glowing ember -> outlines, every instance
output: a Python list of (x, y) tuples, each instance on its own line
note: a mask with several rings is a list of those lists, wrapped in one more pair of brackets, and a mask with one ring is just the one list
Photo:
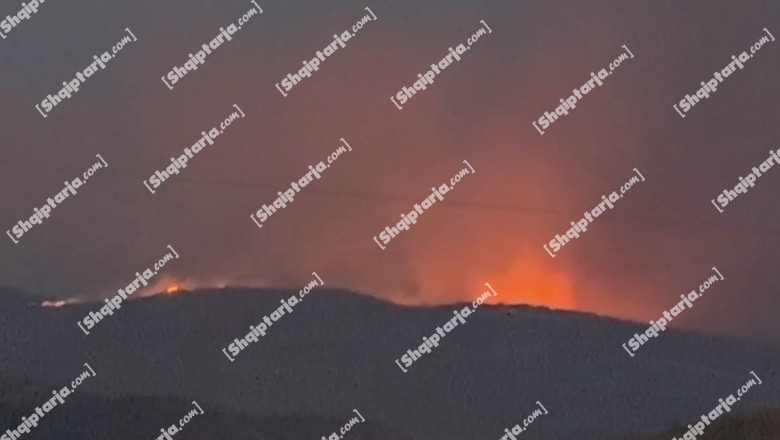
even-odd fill
[(51, 301), (46, 300), (41, 303), (42, 308), (43, 307), (62, 307), (68, 304), (65, 300)]
[(168, 294), (173, 294), (178, 292), (181, 290), (181, 286), (178, 284), (175, 283), (170, 285), (165, 289), (165, 293)]

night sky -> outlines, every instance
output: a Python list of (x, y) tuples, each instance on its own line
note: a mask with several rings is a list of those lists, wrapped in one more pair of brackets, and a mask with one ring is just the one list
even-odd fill
[[(780, 168), (772, 168), (720, 213), (711, 202), (778, 149), (779, 42), (770, 41), (681, 118), (672, 106), (702, 85), (769, 32), (780, 37), (780, 5), (770, 1), (549, 2), (403, 1), (368, 4), (359, 2), (257, 1), (263, 10), (170, 89), (160, 80), (254, 6), (249, 1), (67, 2), (47, 1), (0, 40), (0, 117), (4, 124), (0, 157), (0, 224), (9, 231), (101, 158), (108, 164), (14, 244), (7, 236), (0, 250), (0, 282), (38, 297), (103, 300), (174, 248), (181, 257), (168, 264), (155, 281), (192, 288), (226, 285), (295, 286), (306, 284), (315, 270), (328, 284), (405, 304), (446, 303), (476, 298), (487, 281), (498, 291), (501, 303), (542, 305), (642, 321), (655, 319), (719, 270), (724, 277), (672, 326), (779, 342), (777, 281)], [(142, 183), (233, 112), (235, 103), (245, 114), (152, 194)], [(382, 251), (372, 239), (464, 168), (464, 159), (475, 169)], [(257, 227), (249, 217), (341, 146), (341, 137), (352, 146), (288, 205)], [(645, 177), (553, 258), (542, 247), (637, 174)], [(126, 36), (137, 37), (44, 118), (34, 107)], [(481, 28), (483, 21), (492, 29), (399, 110), (390, 99)], [(531, 124), (626, 51), (634, 54), (541, 135)], [(284, 97), (275, 86), (366, 15), (366, 5), (376, 16)], [(16, 14), (22, 6), (6, 1), (0, 15)]]

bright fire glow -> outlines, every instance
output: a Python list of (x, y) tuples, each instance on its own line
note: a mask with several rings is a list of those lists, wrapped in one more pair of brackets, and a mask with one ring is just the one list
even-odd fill
[(41, 303), (42, 308), (43, 307), (58, 307), (56, 308), (62, 307), (68, 304), (68, 302), (64, 300), (50, 301), (46, 300)]
[[(515, 262), (506, 272), (498, 276), (492, 277), (490, 283), (499, 294), (495, 298), (491, 297), (487, 302), (494, 304), (524, 304), (562, 310), (575, 310), (577, 302), (568, 276), (563, 273), (551, 271), (530, 259), (520, 259)], [(487, 290), (483, 286), (482, 290)]]
[(170, 285), (165, 289), (165, 293), (168, 294), (173, 294), (178, 292), (182, 289), (180, 284), (176, 283)]

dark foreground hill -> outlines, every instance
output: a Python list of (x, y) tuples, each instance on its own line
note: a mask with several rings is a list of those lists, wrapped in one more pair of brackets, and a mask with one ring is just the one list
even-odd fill
[[(117, 398), (87, 395), (70, 399), (60, 408), (46, 415), (43, 422), (22, 437), (27, 440), (51, 439), (64, 440), (120, 440), (155, 439), (161, 435), (160, 429), (176, 424), (194, 407), (191, 401), (150, 397), (135, 397)], [(203, 440), (209, 439), (256, 440), (317, 439), (343, 427), (347, 419), (330, 419), (313, 415), (293, 414), (281, 416), (265, 416), (248, 415), (209, 407), (208, 402), (199, 402), (211, 410), (193, 417), (174, 437), (178, 439)], [(391, 430), (374, 421), (368, 421), (354, 425), (347, 434), (351, 440), (375, 440), (388, 439), (409, 440), (409, 438)], [(22, 417), (30, 415), (29, 408), (14, 407), (0, 403), (0, 425), (5, 429), (18, 426)], [(46, 388), (36, 384), (23, 383), (27, 390), (42, 390)], [(8, 387), (5, 381), (0, 388)], [(11, 387), (22, 385), (18, 383)]]
[[(669, 330), (642, 347), (632, 359), (620, 345), (647, 326), (582, 314), (527, 307), (484, 307), (478, 310), (403, 373), (394, 362), (409, 349), (417, 346), (465, 305), (430, 308), (405, 308), (346, 292), (316, 291), (270, 327), (266, 335), (229, 361), (222, 352), (235, 338), (242, 337), (293, 293), (255, 289), (221, 289), (129, 301), (85, 335), (75, 324), (100, 304), (50, 308), (28, 307), (29, 300), (10, 293), (0, 295), (0, 375), (4, 431), (8, 413), (26, 414), (51, 396), (51, 389), (67, 385), (90, 365), (98, 375), (85, 381), (64, 405), (56, 407), (37, 429), (52, 439), (63, 425), (61, 438), (126, 438), (108, 431), (113, 426), (124, 426), (134, 438), (157, 438), (160, 429), (181, 418), (195, 399), (212, 418), (194, 419), (175, 439), (210, 438), (325, 438), (353, 417), (355, 408), (367, 419), (343, 438), (412, 439), (500, 439), (505, 429), (521, 422), (541, 404), (550, 412), (537, 418), (521, 435), (522, 439), (635, 439), (665, 431), (673, 426), (691, 424), (752, 378), (752, 370), (763, 380), (734, 405), (731, 415), (780, 407), (778, 376), (780, 349), (755, 343)], [(31, 383), (48, 385), (43, 394), (33, 393)]]
[[(780, 439), (780, 410), (766, 410), (753, 414), (734, 416), (727, 416), (722, 419), (718, 419), (705, 429), (703, 435), (697, 436), (697, 440), (775, 440)], [(688, 429), (684, 425), (658, 435), (642, 440), (669, 440), (675, 437), (681, 438)]]

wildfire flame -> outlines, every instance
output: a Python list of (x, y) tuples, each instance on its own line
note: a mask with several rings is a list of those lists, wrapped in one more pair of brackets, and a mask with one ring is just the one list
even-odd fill
[[(189, 291), (204, 288), (217, 288), (221, 289), (229, 285), (236, 284), (249, 287), (263, 287), (267, 285), (264, 281), (256, 280), (232, 280), (228, 277), (223, 277), (216, 279), (203, 279), (175, 278), (169, 275), (165, 275), (141, 291), (140, 290), (126, 300), (133, 300), (137, 298), (144, 298), (160, 294), (163, 295), (172, 295), (177, 294), (186, 290)], [(109, 298), (116, 293), (109, 291), (105, 291), (98, 295), (81, 295), (55, 300), (45, 300), (39, 303), (40, 307), (53, 308), (59, 308), (75, 304), (90, 303), (95, 302), (99, 303), (103, 302), (99, 298)]]
[(177, 283), (173, 283), (166, 288), (164, 292), (167, 294), (174, 294), (178, 292), (182, 289), (181, 285)]
[(488, 303), (523, 304), (548, 307), (552, 309), (567, 310), (576, 310), (577, 302), (569, 278), (563, 273), (554, 271), (530, 259), (522, 259), (517, 261), (501, 276), (495, 276), (492, 284), (499, 294), (499, 297), (489, 299)]
[(64, 300), (50, 301), (46, 300), (41, 303), (42, 308), (43, 307), (58, 307), (56, 308), (62, 307), (68, 305), (68, 301)]

